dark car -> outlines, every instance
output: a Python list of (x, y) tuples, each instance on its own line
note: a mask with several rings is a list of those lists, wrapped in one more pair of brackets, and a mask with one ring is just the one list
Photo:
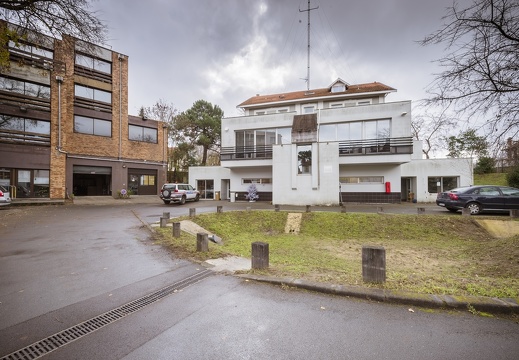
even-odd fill
[(478, 186), (462, 187), (439, 193), (436, 200), (436, 204), (445, 208), (452, 212), (456, 212), (464, 208), (470, 209), (470, 214), (475, 215), (484, 212), (498, 212), (507, 211), (515, 209), (519, 209), (519, 189), (510, 187), (489, 185)]

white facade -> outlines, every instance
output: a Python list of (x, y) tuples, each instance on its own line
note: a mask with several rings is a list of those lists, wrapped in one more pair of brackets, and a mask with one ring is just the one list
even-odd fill
[[(434, 184), (439, 184), (439, 188), (472, 184), (472, 172), (468, 159), (421, 160), (421, 144), (411, 139), (411, 101), (385, 103), (385, 96), (396, 90), (379, 83), (350, 85), (339, 79), (327, 88), (307, 91), (253, 97), (239, 105), (245, 111), (245, 116), (222, 119), (221, 167), (191, 167), (189, 173), (190, 184), (196, 187), (201, 179), (213, 179), (214, 191), (219, 191), (222, 199), (243, 200), (251, 183), (255, 183), (259, 196), (259, 201), (270, 201), (274, 204), (285, 205), (336, 205), (347, 202), (393, 203), (403, 201), (433, 202), (437, 193), (429, 192)], [(343, 86), (342, 91), (331, 92), (336, 85)]]

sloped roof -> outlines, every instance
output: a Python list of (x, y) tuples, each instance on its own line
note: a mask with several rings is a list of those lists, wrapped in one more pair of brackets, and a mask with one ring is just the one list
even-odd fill
[[(321, 98), (338, 99), (364, 94), (375, 93), (387, 93), (396, 91), (397, 90), (379, 82), (351, 85), (347, 85), (346, 91), (331, 93), (331, 87), (310, 90), (264, 95), (257, 95), (252, 97), (238, 105), (238, 107), (249, 107), (272, 103), (281, 103), (286, 102), (291, 103), (300, 102), (309, 99)], [(332, 85), (336, 83), (336, 80)]]

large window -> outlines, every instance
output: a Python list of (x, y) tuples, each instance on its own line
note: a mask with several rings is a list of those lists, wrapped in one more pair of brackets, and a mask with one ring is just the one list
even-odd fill
[(111, 121), (109, 121), (98, 119), (86, 117), (75, 115), (74, 120), (74, 131), (78, 133), (111, 137)]
[(299, 145), (297, 146), (298, 168), (298, 174), (311, 174), (312, 158), (312, 154), (311, 145)]
[(76, 53), (75, 59), (76, 65), (78, 65), (94, 70), (108, 74), (111, 74), (111, 63), (103, 60), (93, 58), (89, 56)]
[(0, 90), (12, 92), (28, 96), (36, 97), (37, 98), (50, 99), (50, 86), (47, 86), (24, 81), (22, 80), (11, 79), (0, 76)]
[(75, 96), (97, 101), (111, 104), (112, 100), (112, 94), (109, 92), (103, 90), (92, 88), (77, 84), (75, 84)]
[(53, 51), (34, 45), (25, 44), (20, 42), (16, 43), (10, 39), (9, 43), (9, 47), (11, 52), (21, 54), (27, 56), (27, 55), (33, 58), (44, 58), (53, 59)]
[(129, 140), (138, 141), (148, 142), (151, 143), (157, 143), (157, 129), (144, 127), (135, 125), (129, 125)]
[(390, 138), (391, 130), (390, 132), (391, 123), (389, 119), (385, 119), (383, 120), (363, 121), (332, 124), (321, 124), (319, 128), (319, 141), (343, 141), (352, 140), (375, 139), (385, 139)]
[(291, 144), (291, 130), (290, 126), (285, 128), (256, 129), (246, 130), (240, 130), (235, 132), (236, 146), (241, 147), (245, 146), (248, 147), (269, 145), (280, 144)]
[(446, 191), (453, 189), (457, 187), (458, 187), (458, 177), (428, 177), (428, 192), (430, 193), (434, 193)]
[(23, 132), (30, 133), (46, 135), (50, 135), (50, 122), (46, 121), (27, 119), (26, 118), (10, 117), (3, 115), (0, 118), (0, 128), (3, 129)]

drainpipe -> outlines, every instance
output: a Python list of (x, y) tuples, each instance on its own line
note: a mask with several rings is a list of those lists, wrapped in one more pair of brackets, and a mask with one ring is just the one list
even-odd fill
[(63, 77), (61, 76), (56, 76), (56, 80), (58, 84), (58, 144), (57, 148), (58, 152), (65, 154), (67, 154), (66, 152), (62, 150), (62, 135), (61, 122), (62, 116), (61, 95), (61, 86), (63, 82)]
[(122, 61), (124, 60), (124, 56), (122, 54), (118, 54), (119, 66), (119, 157), (118, 155), (119, 160), (122, 160)]

